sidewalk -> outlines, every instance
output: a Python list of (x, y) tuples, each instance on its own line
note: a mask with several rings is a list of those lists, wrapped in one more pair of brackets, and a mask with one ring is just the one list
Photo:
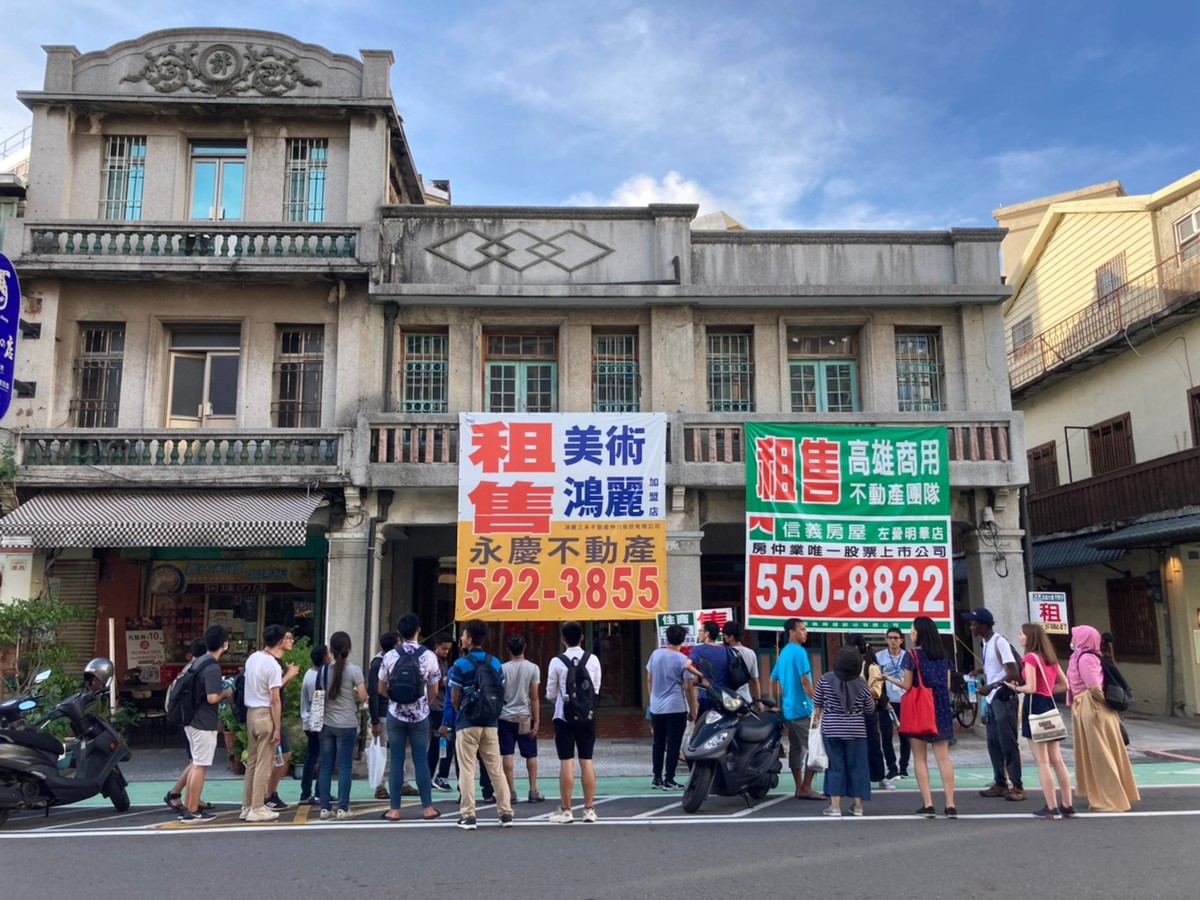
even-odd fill
[[(1200, 718), (1186, 719), (1162, 717), (1129, 716), (1125, 720), (1131, 739), (1129, 750), (1138, 782), (1142, 786), (1200, 784)], [(616, 738), (596, 741), (595, 759), (600, 795), (650, 795), (650, 762), (651, 742), (649, 738)], [(129, 792), (134, 805), (158, 805), (187, 761), (183, 748), (137, 749), (132, 760), (122, 767), (130, 783)], [(958, 785), (965, 790), (987, 787), (993, 777), (982, 724), (977, 726), (975, 733), (961, 733), (951, 752)], [(241, 803), (242, 779), (222, 765), (211, 768), (204, 792), (205, 799), (218, 803)], [(539, 743), (542, 754), (538, 789), (550, 798), (557, 793), (558, 762), (553, 757), (553, 741), (544, 737)], [(374, 795), (364, 778), (356, 778), (352, 794), (354, 800), (370, 800)], [(299, 784), (286, 777), (279, 790), (286, 801), (293, 802), (299, 797)], [(1037, 783), (1030, 754), (1023, 740), (1022, 754), (1027, 785)], [(1073, 766), (1073, 747), (1070, 738), (1063, 745), (1063, 754), (1068, 766)], [(434, 792), (434, 802), (455, 801), (457, 792)], [(524, 778), (517, 777), (518, 798), (524, 798), (529, 790)], [(896, 783), (901, 790), (915, 790), (915, 780), (911, 778)], [(778, 790), (785, 791), (792, 787), (786, 767)], [(524, 764), (517, 760), (517, 775), (524, 775)], [(935, 787), (938, 782), (936, 767), (932, 767)], [(101, 799), (88, 805), (107, 805)]]

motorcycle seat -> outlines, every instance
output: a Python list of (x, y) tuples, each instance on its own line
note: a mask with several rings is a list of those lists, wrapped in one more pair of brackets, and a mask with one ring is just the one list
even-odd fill
[(737, 735), (739, 739), (756, 742), (765, 740), (770, 737), (777, 725), (777, 717), (771, 714), (751, 713), (744, 717), (738, 725)]
[(6, 730), (0, 733), (0, 742), (7, 742), (41, 751), (57, 757), (62, 755), (64, 751), (64, 745), (51, 735), (42, 731), (24, 730)]

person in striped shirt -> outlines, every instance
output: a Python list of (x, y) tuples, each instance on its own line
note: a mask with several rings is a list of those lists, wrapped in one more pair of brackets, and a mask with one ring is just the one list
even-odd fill
[(830, 805), (823, 811), (824, 815), (838, 817), (842, 816), (841, 797), (846, 794), (854, 800), (850, 813), (855, 817), (864, 815), (863, 802), (872, 796), (867, 751), (867, 732), (864, 714), (873, 702), (868, 686), (861, 676), (862, 656), (853, 646), (847, 645), (838, 652), (833, 671), (825, 674), (819, 679), (814, 692), (814, 726), (819, 726), (829, 760), (828, 768), (825, 774), (824, 789), (830, 800)]

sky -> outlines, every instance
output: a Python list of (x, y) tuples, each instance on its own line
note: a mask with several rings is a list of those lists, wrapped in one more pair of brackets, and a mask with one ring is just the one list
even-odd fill
[(1119, 178), (1129, 194), (1150, 193), (1200, 168), (1200, 135), (1195, 68), (1200, 57), (1200, 3), (1195, 0), (683, 0), (489, 0), (273, 0), (206, 0), (201, 4), (99, 0), (0, 0), (0, 140), (26, 127), (31, 117), (14, 93), (42, 88), (45, 44), (67, 44), (89, 53), (161, 28), (216, 26), (274, 30), (354, 56), (361, 49), (393, 49), (392, 91), (420, 172), (428, 179), (450, 179), (456, 205), (642, 205), (654, 202), (698, 202), (702, 213), (723, 210), (752, 229), (930, 229), (994, 225), (994, 208)]

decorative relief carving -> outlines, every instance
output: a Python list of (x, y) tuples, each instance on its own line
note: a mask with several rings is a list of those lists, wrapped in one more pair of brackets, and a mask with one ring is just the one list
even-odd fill
[(509, 231), (495, 237), (470, 228), (427, 247), (427, 251), (467, 271), (473, 271), (495, 262), (520, 273), (540, 263), (548, 263), (570, 274), (614, 252), (613, 248), (607, 246), (574, 229), (567, 229), (544, 239), (523, 228)]
[(122, 82), (146, 82), (158, 93), (171, 93), (182, 90), (219, 97), (255, 91), (266, 96), (280, 96), (302, 85), (312, 87), (321, 86), (321, 82), (307, 77), (298, 68), (299, 58), (272, 47), (257, 48), (249, 43), (242, 52), (229, 44), (212, 44), (201, 51), (196, 43), (179, 50), (173, 43), (160, 53), (145, 52), (146, 61), (140, 72), (122, 78)]

